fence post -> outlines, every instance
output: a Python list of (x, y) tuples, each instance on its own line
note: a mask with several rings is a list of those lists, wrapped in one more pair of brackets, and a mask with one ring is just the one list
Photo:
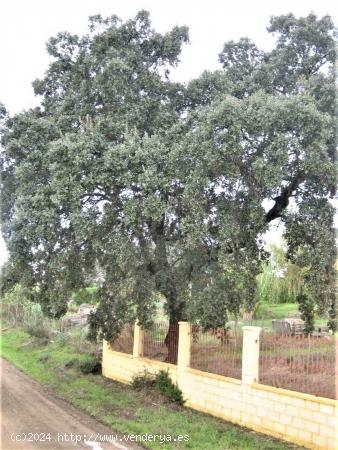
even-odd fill
[(141, 357), (143, 356), (144, 346), (144, 331), (137, 321), (136, 320), (134, 327), (134, 332), (133, 353), (133, 357), (136, 358)]
[[(336, 332), (332, 337), (335, 350), (335, 355), (333, 356), (335, 361), (335, 370), (334, 372), (337, 376), (338, 372), (338, 332)], [(334, 396), (335, 400), (338, 400), (338, 380), (336, 376), (336, 380), (334, 386)], [(336, 415), (338, 418), (338, 406), (336, 406)], [(338, 429), (336, 430), (337, 434), (337, 442), (338, 440)]]
[(260, 350), (259, 338), (261, 327), (247, 326), (242, 327), (243, 333), (243, 340), (242, 363), (242, 382), (245, 384), (251, 384), (258, 381), (259, 377), (259, 348)]
[(182, 369), (183, 370), (188, 367), (190, 367), (191, 345), (191, 325), (189, 322), (185, 322), (181, 321), (183, 322), (179, 322), (179, 334), (178, 349), (177, 366), (178, 370)]

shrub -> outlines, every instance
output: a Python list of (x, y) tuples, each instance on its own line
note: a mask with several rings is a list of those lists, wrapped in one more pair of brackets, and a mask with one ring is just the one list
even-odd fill
[(132, 387), (135, 389), (143, 389), (153, 387), (155, 386), (155, 375), (150, 373), (146, 370), (140, 374), (135, 376), (134, 376), (132, 380)]
[(29, 301), (29, 297), (31, 296), (31, 291), (27, 289), (22, 287), (20, 284), (16, 284), (15, 286), (6, 292), (2, 293), (1, 300), (0, 311), (2, 320), (5, 321), (7, 325), (12, 326), (24, 323), (24, 308)]
[(41, 308), (40, 304), (29, 302), (27, 302), (24, 306), (24, 323), (29, 327), (36, 327), (41, 326), (45, 319)]
[(92, 358), (84, 361), (79, 362), (79, 367), (80, 371), (84, 374), (97, 374), (101, 373), (102, 366), (100, 361), (96, 358)]
[(315, 307), (314, 300), (309, 296), (304, 293), (301, 293), (297, 298), (299, 305), (299, 309), (301, 313), (301, 317), (305, 322), (305, 326), (304, 330), (307, 334), (311, 334), (314, 330), (314, 311)]
[(169, 398), (180, 405), (183, 405), (185, 401), (184, 401), (182, 392), (177, 385), (178, 384), (173, 383), (167, 371), (161, 370), (156, 375), (155, 381), (155, 385), (158, 391), (163, 395)]
[(56, 340), (57, 344), (61, 346), (61, 347), (65, 347), (68, 341), (68, 337), (67, 333), (63, 332), (59, 332), (61, 333), (58, 333), (55, 340)]
[(29, 289), (25, 288), (20, 284), (16, 284), (13, 288), (3, 293), (2, 298), (2, 303), (7, 304), (24, 304), (28, 302), (31, 295), (31, 293)]
[(84, 360), (80, 360), (76, 358), (73, 358), (66, 362), (65, 367), (65, 368), (69, 369), (73, 368), (74, 369), (80, 370), (83, 374), (97, 374), (101, 373), (102, 366), (100, 360), (96, 358), (91, 358)]
[(50, 325), (44, 316), (40, 305), (32, 302), (28, 302), (23, 306), (24, 310), (24, 323), (26, 332), (32, 336), (39, 338), (49, 339), (50, 335)]
[(24, 328), (27, 333), (32, 336), (37, 338), (42, 339), (49, 340), (50, 335), (49, 334), (49, 330), (42, 324), (38, 325), (26, 325)]
[(173, 383), (169, 376), (167, 371), (161, 370), (156, 375), (152, 374), (145, 370), (144, 372), (138, 375), (134, 376), (132, 382), (132, 388), (137, 389), (155, 388), (159, 393), (175, 402), (180, 405), (183, 405), (185, 401), (184, 401), (182, 392), (177, 385)]

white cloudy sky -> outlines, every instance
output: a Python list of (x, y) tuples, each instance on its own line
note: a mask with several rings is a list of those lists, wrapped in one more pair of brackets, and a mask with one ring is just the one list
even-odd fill
[[(31, 81), (42, 76), (49, 62), (45, 49), (45, 44), (49, 37), (60, 31), (66, 31), (79, 34), (87, 32), (87, 17), (99, 13), (105, 16), (115, 14), (124, 19), (134, 16), (137, 10), (144, 9), (150, 11), (154, 28), (162, 33), (176, 25), (187, 25), (190, 30), (190, 43), (183, 51), (180, 65), (173, 74), (176, 80), (186, 81), (198, 75), (205, 69), (213, 70), (218, 67), (217, 58), (224, 42), (231, 39), (236, 40), (242, 36), (247, 36), (254, 40), (261, 48), (268, 49), (273, 45), (273, 39), (266, 31), (270, 16), (284, 14), (291, 12), (298, 16), (313, 12), (320, 16), (330, 14), (337, 23), (338, 10), (334, 6), (334, 0), (285, 0), (281, 1), (265, 0), (237, 0), (233, 1), (219, 0), (165, 0), (68, 0), (3, 0), (0, 4), (0, 53), (1, 59), (0, 82), (0, 99), (12, 114), (35, 105), (37, 101), (32, 94)], [(5, 245), (0, 241), (0, 264), (5, 256)]]

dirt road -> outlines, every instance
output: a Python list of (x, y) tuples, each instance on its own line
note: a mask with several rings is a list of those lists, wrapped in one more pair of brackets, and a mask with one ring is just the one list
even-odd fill
[(1, 380), (1, 405), (2, 409), (1, 426), (1, 450), (7, 450), (18, 449), (22, 450), (41, 449), (55, 450), (64, 449), (71, 450), (75, 449), (100, 450), (110, 450), (114, 449), (127, 450), (140, 448), (132, 444), (127, 444), (124, 440), (122, 435), (117, 435), (111, 430), (70, 405), (66, 402), (54, 396), (45, 388), (25, 375), (5, 360), (1, 358), (1, 367), (2, 371)]

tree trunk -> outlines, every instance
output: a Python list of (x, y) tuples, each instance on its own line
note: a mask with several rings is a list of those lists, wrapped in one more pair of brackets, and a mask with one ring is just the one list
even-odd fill
[(167, 334), (165, 340), (165, 345), (167, 346), (168, 352), (165, 362), (171, 363), (173, 364), (177, 364), (178, 351), (178, 347), (179, 329), (178, 321), (174, 321), (170, 320), (169, 322), (169, 326)]
[(164, 341), (168, 351), (165, 362), (177, 364), (178, 349), (179, 327), (178, 322), (183, 319), (184, 303), (179, 301), (176, 286), (176, 280), (168, 260), (166, 244), (165, 219), (165, 215), (163, 215), (160, 221), (153, 223), (151, 227), (153, 240), (156, 246), (154, 255), (155, 264), (149, 268), (154, 271), (157, 288), (166, 299), (169, 315), (169, 327)]

